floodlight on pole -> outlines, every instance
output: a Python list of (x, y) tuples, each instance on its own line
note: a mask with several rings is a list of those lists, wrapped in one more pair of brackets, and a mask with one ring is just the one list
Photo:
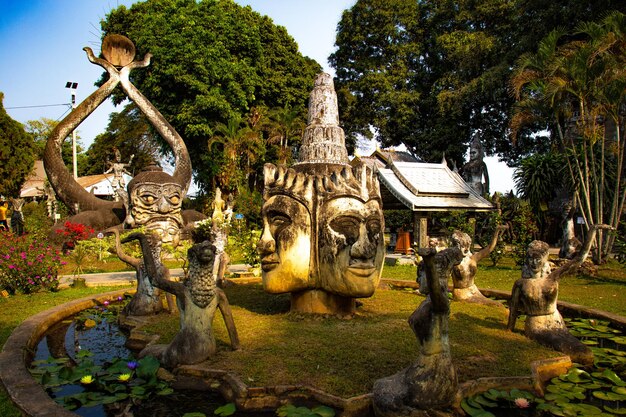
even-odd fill
[[(78, 179), (77, 170), (77, 165), (76, 142), (76, 132), (74, 129), (72, 132), (72, 153), (73, 173), (74, 179)], [(72, 111), (76, 108), (76, 91), (78, 84), (77, 82), (68, 81), (64, 87), (70, 89), (71, 93), (71, 103)]]

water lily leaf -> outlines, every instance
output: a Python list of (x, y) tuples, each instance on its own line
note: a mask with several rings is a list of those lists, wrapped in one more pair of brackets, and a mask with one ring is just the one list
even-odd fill
[(314, 407), (311, 411), (321, 417), (333, 417), (335, 416), (335, 412), (332, 408), (325, 406), (316, 406), (318, 407)]
[(626, 345), (626, 336), (616, 336), (614, 337), (609, 338), (609, 339), (616, 343), (623, 345)]
[(594, 346), (599, 345), (599, 342), (595, 341), (597, 340), (588, 339), (586, 340), (582, 340), (582, 343), (589, 346)]
[[(231, 402), (217, 408), (214, 412), (215, 415), (222, 416), (229, 416), (235, 413), (236, 412), (236, 408), (235, 404)], [(196, 416), (199, 417), (201, 416)]]
[(495, 389), (491, 389), (481, 395), (485, 397), (485, 398), (496, 401), (497, 400), (500, 398), (500, 391), (499, 391)]
[[(183, 414), (183, 417), (206, 417), (206, 414), (199, 412), (190, 412), (192, 413), (187, 413)], [(217, 412), (219, 409), (220, 408), (216, 409), (214, 413), (218, 415)]]
[(554, 401), (569, 402), (569, 399), (566, 397), (560, 394), (554, 393), (549, 393), (545, 394), (544, 398), (549, 401)]
[(597, 391), (593, 391), (593, 396), (599, 399), (609, 401), (617, 401), (626, 400), (626, 396), (618, 394), (611, 392)]
[(567, 374), (567, 380), (573, 383), (577, 383), (587, 381), (591, 379), (591, 375), (585, 371), (577, 368), (572, 368)]
[(565, 415), (561, 407), (548, 403), (542, 403), (544, 404), (539, 404), (537, 407), (538, 410), (544, 410), (550, 412), (552, 415), (560, 417), (564, 417)]
[(626, 395), (626, 387), (624, 387), (615, 386), (611, 388), (614, 393), (625, 395)]
[(165, 388), (157, 392), (156, 394), (160, 396), (164, 396), (172, 394), (174, 391), (173, 389), (168, 387), (169, 388)]
[(483, 406), (492, 407), (497, 407), (498, 403), (494, 401), (491, 401), (483, 396), (484, 395), (479, 395), (475, 397), (474, 396), (475, 401), (481, 405)]
[(626, 382), (625, 382), (614, 372), (608, 369), (605, 369), (601, 374), (601, 376), (609, 380), (618, 386), (626, 386)]
[(477, 408), (470, 406), (467, 400), (468, 399), (463, 399), (461, 403), (461, 407), (469, 416), (474, 417), (476, 417), (485, 410), (481, 409), (483, 408)]
[(622, 407), (618, 408), (613, 408), (605, 405), (604, 407), (603, 405), (604, 410), (617, 415), (626, 415), (626, 408)]

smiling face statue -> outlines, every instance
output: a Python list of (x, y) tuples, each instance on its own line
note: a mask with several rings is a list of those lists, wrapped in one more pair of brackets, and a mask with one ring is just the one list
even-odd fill
[(131, 180), (128, 186), (130, 210), (125, 222), (132, 227), (145, 226), (146, 230), (156, 232), (164, 243), (171, 243), (176, 246), (179, 242), (181, 230), (184, 225), (181, 211), (183, 192), (181, 185), (175, 183), (170, 175), (152, 168), (151, 170), (141, 172)]

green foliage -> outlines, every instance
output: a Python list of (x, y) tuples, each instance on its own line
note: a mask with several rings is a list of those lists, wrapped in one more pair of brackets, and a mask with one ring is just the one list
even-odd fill
[(468, 216), (466, 212), (458, 210), (452, 210), (445, 212), (437, 213), (437, 215), (432, 217), (437, 219), (438, 223), (450, 234), (455, 230), (459, 230), (466, 233), (471, 237), (474, 236), (475, 229), (474, 223), (468, 221)]
[(257, 250), (257, 246), (260, 236), (260, 231), (249, 228), (246, 224), (245, 219), (233, 219), (230, 235), (232, 239), (232, 245), (230, 242), (226, 251), (230, 254), (233, 259), (239, 259), (244, 263), (254, 267), (260, 264), (260, 256)]
[(546, 128), (546, 123), (537, 123), (520, 134), (514, 145), (508, 137), (509, 117), (514, 101), (508, 88), (508, 80), (516, 61), (523, 53), (534, 50), (542, 37), (558, 26), (571, 30), (583, 20), (596, 20), (612, 10), (626, 11), (625, 3), (610, 0), (552, 1), (495, 0), (475, 2), (392, 0), (359, 0), (343, 14), (338, 26), (336, 42), (337, 50), (328, 58), (337, 75), (336, 80), (342, 120), (348, 142), (353, 142), (358, 135), (375, 136), (385, 146), (405, 144), (410, 151), (426, 161), (440, 161), (444, 152), (460, 166), (473, 133), (479, 132), (488, 153), (495, 151), (511, 163), (528, 153), (548, 151), (556, 139), (533, 135)]
[(87, 168), (84, 175), (92, 175), (101, 174), (109, 169), (109, 161), (114, 159), (114, 148), (118, 149), (125, 164), (132, 154), (134, 156), (131, 166), (128, 170), (132, 173), (138, 173), (145, 167), (159, 160), (160, 152), (158, 141), (159, 136), (155, 133), (145, 117), (133, 102), (125, 106), (121, 112), (111, 113), (106, 131), (96, 137), (86, 153)]
[(48, 216), (46, 204), (45, 202), (35, 203), (36, 202), (31, 202), (24, 205), (23, 210), (25, 221), (25, 226), (28, 234), (32, 237), (40, 241), (48, 238), (51, 234), (53, 222)]
[(310, 409), (308, 407), (302, 406), (297, 407), (297, 406), (290, 404), (285, 404), (277, 409), (277, 416), (282, 417), (335, 417), (335, 411), (331, 408), (324, 406), (317, 406)]
[(19, 292), (27, 294), (43, 290), (56, 291), (59, 285), (58, 274), (59, 267), (64, 264), (60, 257), (60, 253), (45, 242), (36, 239), (29, 235), (17, 236), (9, 232), (0, 232), (0, 287), (12, 294)]
[[(216, 181), (224, 162), (222, 149), (207, 150), (207, 140), (216, 135), (218, 124), (226, 124), (237, 115), (243, 120), (253, 107), (279, 108), (290, 105), (304, 115), (309, 92), (312, 88), (315, 75), (321, 70), (320, 65), (300, 54), (297, 45), (282, 26), (275, 25), (272, 20), (232, 1), (149, 0), (135, 3), (129, 8), (121, 6), (110, 12), (102, 22), (103, 35), (117, 33), (127, 36), (136, 44), (138, 58), (150, 53), (154, 56), (148, 70), (133, 70), (133, 82), (182, 136), (190, 153), (196, 179), (204, 192), (208, 193), (218, 185)], [(113, 101), (119, 102), (124, 98), (120, 93)]]
[(236, 406), (235, 404), (231, 402), (217, 408), (214, 412), (215, 415), (224, 417), (232, 415), (236, 412)]
[(250, 191), (244, 188), (240, 190), (235, 199), (235, 210), (237, 214), (241, 214), (243, 215), (247, 225), (250, 227), (260, 228), (262, 224), (261, 211), (263, 203), (262, 195), (256, 191)]
[(25, 131), (23, 126), (18, 122), (12, 119), (6, 112), (3, 105), (4, 94), (0, 92), (0, 194), (6, 198), (11, 197), (18, 197), (22, 185), (27, 177), (31, 172), (35, 158), (36, 152), (33, 137)]
[(526, 256), (528, 246), (535, 238), (538, 229), (531, 209), (527, 202), (521, 201), (511, 223), (512, 235), (513, 236), (512, 243), (514, 247), (512, 252), (512, 256), (516, 264), (520, 266), (524, 263)]
[(412, 212), (408, 210), (383, 210), (383, 212), (385, 223), (385, 228), (389, 228), (392, 233), (396, 231), (401, 228), (405, 231), (410, 231), (412, 228)]

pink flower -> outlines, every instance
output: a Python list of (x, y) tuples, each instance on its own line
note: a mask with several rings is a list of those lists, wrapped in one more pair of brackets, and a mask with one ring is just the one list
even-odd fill
[(7, 268), (11, 269), (15, 269), (15, 265), (13, 264), (11, 264), (7, 266), (9, 267)]
[(107, 300), (106, 300), (102, 303), (106, 306), (107, 306), (111, 303)]
[(514, 401), (515, 405), (519, 408), (524, 409), (530, 407), (530, 403), (527, 399), (523, 398), (516, 398)]

